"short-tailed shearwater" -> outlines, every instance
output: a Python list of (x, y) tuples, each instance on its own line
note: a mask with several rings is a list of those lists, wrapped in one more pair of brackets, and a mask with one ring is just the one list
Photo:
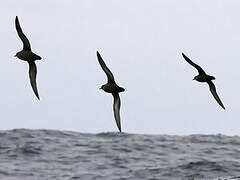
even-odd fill
[(216, 79), (215, 78), (215, 77), (207, 75), (203, 69), (198, 65), (193, 62), (183, 53), (182, 54), (182, 55), (187, 62), (191, 65), (196, 68), (199, 74), (196, 76), (195, 76), (193, 80), (195, 80), (199, 82), (204, 82), (208, 83), (209, 87), (210, 90), (213, 96), (220, 106), (224, 109), (225, 109), (225, 108), (218, 95), (217, 96), (216, 88), (213, 82), (211, 81)]
[(23, 43), (23, 50), (19, 52), (17, 52), (15, 56), (24, 61), (27, 61), (29, 65), (29, 72), (30, 82), (33, 90), (38, 99), (40, 100), (37, 88), (36, 78), (37, 74), (37, 68), (35, 62), (35, 60), (41, 60), (41, 57), (32, 52), (31, 49), (30, 43), (26, 36), (24, 34), (19, 23), (18, 17), (16, 15), (15, 23), (16, 29), (19, 36)]
[(125, 91), (125, 89), (121, 87), (118, 86), (115, 82), (114, 77), (112, 73), (106, 65), (98, 51), (97, 52), (97, 57), (100, 65), (104, 72), (106, 73), (108, 81), (106, 84), (102, 85), (100, 89), (103, 89), (105, 92), (110, 93), (113, 95), (114, 101), (113, 105), (114, 115), (119, 131), (121, 132), (120, 112), (120, 104), (121, 104), (120, 100), (119, 93)]

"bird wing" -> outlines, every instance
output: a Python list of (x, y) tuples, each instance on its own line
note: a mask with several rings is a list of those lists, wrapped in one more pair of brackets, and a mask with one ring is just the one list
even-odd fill
[(198, 65), (193, 62), (183, 53), (182, 54), (182, 55), (187, 62), (198, 70), (199, 74), (206, 74), (204, 70)]
[(34, 61), (28, 61), (29, 65), (29, 76), (31, 85), (34, 92), (38, 99), (40, 100), (37, 88), (36, 78), (37, 74), (37, 69), (36, 65)]
[(31, 48), (30, 43), (26, 36), (24, 34), (19, 23), (18, 17), (16, 15), (15, 24), (18, 35), (19, 36), (23, 43), (23, 50), (30, 50), (31, 52)]
[(216, 88), (213, 82), (211, 81), (206, 82), (208, 83), (209, 87), (210, 90), (213, 96), (220, 106), (224, 109), (225, 109), (225, 108), (218, 95), (217, 96)]
[(115, 83), (114, 77), (112, 73), (106, 65), (98, 51), (97, 52), (97, 56), (99, 63), (101, 66), (103, 70), (106, 74), (107, 75), (108, 83)]
[(120, 105), (121, 103), (120, 98), (118, 93), (114, 93), (112, 94), (114, 99), (113, 107), (115, 120), (117, 124), (119, 130), (121, 133), (121, 129), (120, 114)]

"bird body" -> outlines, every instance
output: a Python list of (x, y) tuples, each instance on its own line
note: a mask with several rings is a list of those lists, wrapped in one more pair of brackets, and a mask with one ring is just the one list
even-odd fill
[(218, 95), (217, 96), (216, 88), (213, 82), (211, 81), (216, 79), (215, 78), (215, 77), (209, 75), (205, 73), (205, 72), (200, 66), (196, 64), (192, 61), (183, 53), (182, 54), (182, 55), (187, 62), (191, 65), (196, 68), (199, 74), (196, 76), (195, 76), (193, 80), (195, 80), (199, 82), (206, 82), (209, 86), (210, 91), (217, 102), (224, 110), (225, 108)]
[(15, 24), (15, 25), (18, 35), (19, 36), (23, 43), (23, 50), (17, 52), (15, 56), (24, 61), (27, 61), (29, 65), (29, 76), (31, 85), (34, 92), (38, 99), (40, 99), (39, 96), (37, 88), (36, 78), (37, 74), (37, 68), (35, 62), (35, 60), (41, 60), (42, 58), (38, 55), (32, 52), (31, 50), (31, 46), (29, 41), (25, 35), (22, 30), (17, 16), (16, 15)]
[(106, 83), (108, 84), (101, 85), (103, 86), (99, 89), (103, 89), (105, 92), (110, 93), (119, 93), (125, 91), (125, 89), (121, 87), (120, 87), (116, 84)]
[(121, 103), (119, 95), (119, 93), (125, 91), (125, 89), (119, 86), (115, 83), (114, 77), (112, 73), (106, 65), (101, 56), (98, 51), (97, 53), (97, 57), (100, 65), (107, 76), (108, 82), (106, 84), (102, 85), (100, 89), (103, 89), (105, 92), (110, 93), (113, 95), (113, 99), (114, 99), (113, 105), (114, 117), (118, 128), (121, 133), (121, 129), (120, 112), (120, 107)]
[(23, 50), (19, 52), (15, 55), (18, 57), (18, 58), (24, 61), (30, 61), (41, 60), (41, 57), (31, 51), (27, 50)]
[(208, 74), (200, 74), (196, 76), (195, 75), (194, 80), (195, 80), (199, 82), (207, 82), (213, 80), (215, 80), (215, 77), (207, 75)]

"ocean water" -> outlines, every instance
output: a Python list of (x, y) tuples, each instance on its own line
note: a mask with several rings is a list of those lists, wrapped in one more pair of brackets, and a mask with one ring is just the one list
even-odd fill
[(0, 131), (0, 179), (3, 180), (142, 180), (182, 180), (206, 180), (210, 179), (221, 180), (240, 179), (240, 137), (236, 136), (231, 137), (222, 135), (199, 135), (179, 136), (157, 135), (144, 135), (121, 133), (111, 133), (89, 134), (65, 131), (16, 129), (8, 131)]

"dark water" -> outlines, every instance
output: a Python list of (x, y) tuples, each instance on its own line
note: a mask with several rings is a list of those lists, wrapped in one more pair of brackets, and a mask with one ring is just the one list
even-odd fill
[(138, 180), (142, 179), (147, 180), (159, 180), (184, 179), (188, 180), (207, 179), (239, 179), (240, 173), (240, 137), (232, 137), (221, 135), (202, 135), (180, 136), (154, 135), (145, 135), (110, 133), (92, 134), (83, 134), (74, 132), (46, 130), (33, 130), (19, 129), (8, 131), (0, 131), (0, 179), (3, 180), (101, 180)]

